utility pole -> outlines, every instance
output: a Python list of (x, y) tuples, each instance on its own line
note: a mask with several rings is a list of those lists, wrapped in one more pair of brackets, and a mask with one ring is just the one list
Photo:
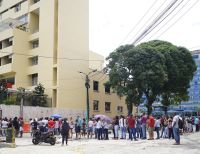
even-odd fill
[(89, 121), (89, 115), (90, 117), (89, 111), (90, 113), (89, 108), (89, 90), (90, 86), (89, 82), (90, 82), (88, 75), (86, 75), (85, 83), (86, 91), (86, 101), (87, 105), (86, 103), (87, 110), (87, 114), (86, 118), (87, 120), (87, 124)]
[(25, 89), (21, 92), (21, 96), (20, 107), (20, 117), (23, 117), (23, 111), (24, 101), (24, 97)]
[(86, 120), (88, 125), (90, 114), (90, 112), (89, 109), (90, 111), (89, 107), (90, 109), (89, 104), (89, 94), (90, 82), (89, 75), (92, 73), (98, 71), (96, 69), (92, 71), (91, 71), (87, 74), (83, 72), (78, 72), (85, 75), (85, 80), (86, 94)]

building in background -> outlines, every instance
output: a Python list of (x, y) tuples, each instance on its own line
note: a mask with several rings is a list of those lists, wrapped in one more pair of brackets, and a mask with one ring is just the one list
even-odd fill
[(0, 0), (0, 79), (6, 79), (8, 83), (9, 88), (14, 88), (23, 87), (29, 89), (33, 89), (37, 84), (41, 83), (45, 88), (45, 92), (50, 99), (49, 105), (58, 108), (66, 108), (74, 110), (82, 109), (86, 109), (86, 94), (85, 81), (79, 72), (85, 72), (86, 74), (92, 69), (98, 69), (98, 73), (97, 71), (90, 80), (91, 87), (90, 90), (90, 109), (93, 114), (106, 114), (110, 116), (123, 113), (126, 114), (125, 101), (111, 92), (105, 92), (104, 82), (109, 78), (104, 74), (102, 74), (103, 62), (103, 57), (93, 52), (89, 52), (89, 0), (75, 0), (71, 1), (67, 0)]

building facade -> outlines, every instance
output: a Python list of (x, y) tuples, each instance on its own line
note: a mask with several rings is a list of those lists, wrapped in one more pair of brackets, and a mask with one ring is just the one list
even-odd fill
[[(103, 66), (102, 56), (101, 56), (89, 51), (89, 0), (17, 0), (0, 0), (0, 79), (6, 79), (9, 84), (9, 87), (15, 88), (22, 87), (29, 89), (33, 89), (39, 82), (45, 87), (45, 92), (51, 99), (50, 106), (58, 108), (64, 108), (73, 109), (73, 110), (86, 108), (86, 94), (85, 81), (79, 72), (84, 72), (86, 75), (90, 70), (89, 68), (101, 70)], [(126, 113), (125, 104), (124, 100), (119, 98), (115, 94), (103, 95), (102, 96), (103, 90), (95, 91), (90, 89), (90, 110), (93, 111), (94, 100), (99, 101), (99, 109), (94, 112), (99, 114), (105, 113), (113, 116), (118, 113), (117, 111), (115, 101), (118, 105), (123, 104), (124, 113)], [(105, 111), (101, 105), (105, 105), (105, 102), (110, 102), (110, 111)], [(99, 82), (99, 88), (101, 88), (99, 80), (98, 76), (95, 81)], [(107, 109), (109, 103), (106, 103)]]

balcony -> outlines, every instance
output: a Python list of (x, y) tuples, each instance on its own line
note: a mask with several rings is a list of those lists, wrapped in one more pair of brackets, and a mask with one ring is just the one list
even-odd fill
[(30, 66), (28, 69), (28, 72), (26, 73), (31, 74), (37, 74), (39, 69), (39, 66), (37, 65), (32, 65), (34, 66)]
[(13, 69), (12, 68), (12, 63), (11, 63), (9, 64), (8, 64), (0, 66), (0, 75), (5, 75), (14, 73)]
[(13, 52), (13, 46), (10, 46), (6, 48), (0, 50), (0, 57), (3, 57), (11, 55)]
[(34, 11), (39, 9), (40, 5), (40, 1), (36, 0), (32, 0), (32, 2), (30, 8), (30, 12)]
[(37, 40), (39, 37), (39, 30), (36, 30), (35, 33), (31, 34), (29, 37), (29, 41)]

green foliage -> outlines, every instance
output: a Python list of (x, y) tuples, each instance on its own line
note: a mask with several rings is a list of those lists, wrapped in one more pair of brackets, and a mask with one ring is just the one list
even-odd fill
[(32, 105), (35, 106), (46, 106), (47, 104), (47, 95), (44, 94), (45, 89), (42, 84), (38, 84), (35, 88), (32, 95)]
[(16, 98), (17, 98), (16, 94), (11, 94), (13, 95), (8, 96), (7, 99), (3, 100), (3, 104), (10, 105), (15, 105), (16, 103)]
[(0, 104), (3, 104), (4, 102), (7, 98), (7, 83), (5, 79), (1, 79), (3, 80), (0, 80)]
[(143, 43), (135, 47), (133, 45), (129, 45), (121, 46), (111, 53), (107, 59), (109, 63), (106, 68), (110, 78), (109, 83), (114, 90), (121, 96), (126, 96), (126, 101), (129, 111), (132, 112), (132, 104), (138, 105), (140, 103), (140, 99), (143, 94), (146, 96), (147, 102), (148, 114), (150, 114), (152, 110), (152, 105), (155, 100), (158, 97), (162, 98), (162, 102), (164, 106), (176, 103), (183, 100), (187, 100), (187, 91), (190, 82), (196, 69), (195, 64), (189, 51), (182, 47), (178, 47), (168, 42), (156, 40), (144, 43)]

